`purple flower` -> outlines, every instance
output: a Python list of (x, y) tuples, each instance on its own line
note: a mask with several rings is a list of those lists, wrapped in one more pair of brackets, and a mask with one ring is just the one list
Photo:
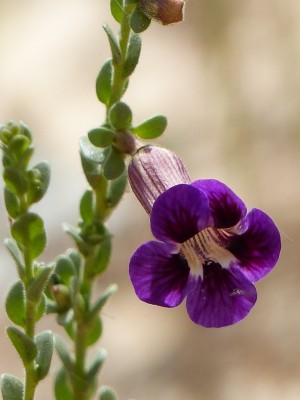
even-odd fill
[(206, 179), (188, 183), (177, 184), (163, 191), (154, 202), (150, 217), (152, 232), (157, 241), (150, 241), (140, 246), (132, 256), (129, 268), (130, 277), (136, 293), (141, 300), (151, 304), (166, 307), (176, 307), (186, 298), (187, 311), (191, 319), (197, 324), (207, 327), (221, 327), (233, 324), (241, 320), (249, 313), (256, 301), (257, 295), (254, 283), (264, 277), (274, 266), (278, 260), (281, 246), (279, 232), (272, 219), (261, 210), (253, 209), (248, 213), (245, 204), (233, 191), (224, 184), (216, 180)]

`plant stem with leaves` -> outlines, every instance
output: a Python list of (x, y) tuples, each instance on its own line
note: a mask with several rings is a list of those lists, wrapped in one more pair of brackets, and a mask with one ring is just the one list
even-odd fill
[(16, 123), (10, 122), (0, 127), (0, 137), (2, 153), (5, 204), (9, 216), (12, 238), (6, 239), (5, 243), (16, 264), (19, 277), (18, 281), (11, 287), (6, 300), (6, 312), (11, 321), (19, 327), (9, 326), (6, 330), (9, 337), (24, 365), (25, 377), (25, 383), (12, 375), (4, 374), (1, 378), (1, 391), (4, 400), (12, 399), (12, 392), (14, 400), (33, 400), (36, 388), (39, 382), (47, 375), (52, 357), (53, 343), (52, 334), (49, 330), (36, 335), (36, 322), (43, 316), (46, 306), (44, 291), (53, 267), (38, 263), (36, 259), (44, 250), (46, 243), (46, 236), (43, 221), (40, 216), (30, 211), (31, 205), (39, 201), (44, 195), (48, 187), (50, 175), (49, 167), (47, 162), (41, 162), (30, 169), (28, 165), (33, 153), (33, 146), (30, 130), (22, 123)]
[[(111, 57), (102, 66), (96, 81), (96, 93), (99, 100), (106, 108), (106, 118), (102, 125), (88, 132), (88, 138), (83, 138), (80, 147), (83, 170), (91, 189), (85, 192), (81, 200), (80, 207), (81, 218), (76, 229), (66, 225), (67, 232), (74, 238), (81, 260), (77, 274), (73, 275), (69, 283), (63, 280), (56, 268), (59, 283), (57, 289), (54, 285), (54, 293), (58, 299), (59, 289), (69, 296), (68, 309), (62, 308), (59, 313), (59, 320), (65, 327), (74, 344), (74, 359), (65, 350), (65, 344), (60, 340), (56, 340), (56, 347), (63, 364), (56, 381), (56, 400), (72, 399), (89, 400), (95, 392), (97, 375), (104, 360), (104, 352), (93, 360), (92, 364), (88, 364), (88, 347), (101, 337), (101, 322), (99, 313), (107, 299), (116, 289), (115, 285), (110, 286), (93, 304), (92, 294), (95, 278), (104, 272), (108, 265), (112, 246), (111, 237), (105, 223), (124, 194), (127, 182), (126, 157), (135, 151), (136, 137), (145, 138), (158, 137), (166, 127), (166, 118), (158, 114), (137, 126), (132, 126), (132, 113), (128, 105), (121, 100), (128, 86), (129, 79), (138, 64), (141, 48), (141, 40), (138, 32), (149, 26), (149, 19), (139, 11), (136, 2), (128, 1), (121, 3), (114, 0), (111, 4), (112, 14), (120, 26), (118, 40), (108, 25), (103, 25), (111, 48)], [(105, 395), (100, 391), (100, 399)], [(109, 395), (106, 389), (105, 396)]]

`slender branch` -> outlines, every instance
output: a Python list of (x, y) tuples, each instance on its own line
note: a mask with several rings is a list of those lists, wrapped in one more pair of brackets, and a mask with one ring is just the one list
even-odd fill
[(112, 93), (109, 105), (108, 106), (108, 111), (112, 105), (116, 102), (121, 99), (124, 91), (124, 87), (128, 79), (124, 79), (122, 75), (123, 67), (123, 63), (125, 62), (128, 46), (129, 39), (131, 30), (130, 25), (130, 17), (135, 6), (134, 4), (128, 4), (126, 0), (124, 2), (124, 8), (123, 15), (120, 28), (119, 41), (121, 52), (121, 60), (122, 60), (120, 64), (114, 66), (114, 71), (112, 89)]
[[(84, 256), (84, 270), (81, 277), (80, 290), (80, 294), (84, 302), (85, 310), (78, 310), (74, 312), (74, 320), (76, 328), (74, 329), (75, 335), (74, 342), (75, 350), (74, 372), (76, 376), (71, 381), (74, 400), (89, 400), (93, 394), (94, 390), (91, 385), (87, 380), (85, 376), (87, 369), (86, 362), (88, 347), (88, 336), (91, 323), (89, 318), (88, 311), (92, 302), (92, 291), (93, 283), (88, 272), (90, 270), (89, 266), (95, 264), (95, 260), (97, 256), (97, 249), (99, 244), (95, 243), (94, 251)], [(127, 52), (131, 29), (130, 26), (130, 16), (135, 6), (125, 2), (123, 16), (120, 27), (119, 44), (121, 51), (121, 60), (120, 64), (114, 66), (111, 101), (107, 107), (107, 112), (114, 103), (120, 100), (124, 92), (125, 83), (128, 78), (124, 79), (122, 72)], [(94, 203), (93, 212), (93, 221), (96, 223), (104, 223), (108, 214), (108, 207), (106, 195), (108, 181), (100, 174), (97, 187), (93, 192)], [(72, 306), (76, 308), (76, 303)]]

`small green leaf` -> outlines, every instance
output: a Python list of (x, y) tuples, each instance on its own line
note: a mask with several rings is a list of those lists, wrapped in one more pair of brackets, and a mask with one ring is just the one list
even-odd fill
[(56, 263), (55, 272), (58, 276), (60, 282), (68, 286), (72, 277), (76, 275), (76, 269), (73, 262), (70, 257), (66, 255), (62, 255), (57, 258)]
[(7, 314), (11, 321), (20, 326), (25, 327), (25, 299), (24, 295), (25, 295), (24, 287), (22, 281), (17, 281), (11, 288), (7, 296), (5, 305)]
[(24, 333), (17, 328), (11, 326), (6, 329), (7, 334), (9, 337), (12, 343), (17, 351), (25, 366), (29, 364), (30, 362), (34, 360), (37, 354), (37, 347), (33, 340), (32, 340)]
[(63, 321), (59, 321), (60, 325), (64, 326), (65, 330), (71, 339), (74, 340), (75, 336), (74, 323), (73, 319), (74, 313), (72, 316), (72, 319), (64, 318), (64, 320)]
[(113, 72), (112, 59), (110, 58), (103, 64), (97, 77), (96, 82), (96, 93), (99, 100), (101, 102), (107, 105), (110, 101), (112, 89), (112, 78)]
[(35, 320), (37, 321), (45, 314), (46, 310), (46, 297), (44, 293), (42, 293), (41, 299), (36, 310)]
[(121, 0), (111, 0), (110, 3), (110, 7), (111, 13), (114, 18), (119, 24), (122, 22), (123, 12), (123, 1)]
[(27, 292), (27, 296), (28, 300), (34, 302), (32, 303), (37, 303), (40, 301), (42, 293), (45, 288), (48, 281), (50, 275), (53, 270), (53, 266), (43, 266), (40, 270), (38, 274), (31, 282)]
[(151, 22), (151, 19), (146, 16), (138, 6), (137, 6), (132, 15), (130, 21), (130, 25), (132, 30), (136, 33), (140, 33), (146, 30), (149, 26)]
[(36, 336), (35, 341), (37, 349), (36, 363), (36, 367), (37, 377), (40, 380), (44, 379), (48, 374), (51, 363), (52, 356), (53, 352), (53, 335), (51, 331), (45, 331)]
[(87, 224), (92, 222), (94, 213), (94, 202), (93, 193), (91, 190), (87, 190), (83, 195), (80, 202), (80, 214), (83, 221)]
[(132, 114), (131, 110), (127, 104), (123, 102), (118, 102), (114, 104), (110, 110), (109, 115), (110, 121), (113, 126), (118, 130), (125, 130), (130, 126), (132, 119)]
[(156, 115), (146, 120), (139, 125), (131, 129), (132, 132), (138, 136), (143, 139), (152, 139), (156, 138), (162, 134), (166, 128), (167, 124), (167, 119), (165, 116), (161, 115)]
[(87, 337), (87, 345), (90, 346), (97, 342), (102, 333), (102, 325), (101, 320), (99, 316), (97, 316), (93, 321), (89, 329)]
[(122, 61), (121, 50), (119, 46), (118, 42), (113, 32), (110, 27), (106, 24), (105, 25), (104, 23), (103, 28), (106, 33), (107, 34), (111, 50), (112, 56), (112, 61), (114, 65), (120, 65), (121, 61)]
[(55, 379), (55, 399), (58, 400), (73, 400), (73, 398), (72, 389), (68, 378), (67, 373), (64, 367), (62, 367), (58, 372)]
[(102, 164), (106, 161), (109, 156), (111, 152), (111, 148), (100, 149), (92, 145), (87, 137), (81, 140), (80, 145), (80, 151), (82, 167), (85, 174), (87, 180), (92, 188), (96, 190), (101, 189), (104, 180), (102, 170)]
[[(87, 180), (90, 185), (93, 189), (97, 189), (100, 185), (101, 188), (101, 185), (102, 165), (94, 162), (85, 158), (81, 153), (81, 161), (84, 173)], [(105, 156), (107, 158), (110, 152), (110, 147), (109, 150)], [(106, 148), (105, 151), (107, 150)]]
[(8, 145), (12, 137), (12, 133), (10, 129), (4, 124), (0, 124), (0, 140), (1, 140), (3, 144)]
[(70, 235), (80, 249), (83, 250), (86, 246), (86, 244), (80, 234), (77, 229), (70, 225), (66, 223), (64, 223), (63, 226), (64, 231), (69, 235)]
[(4, 168), (9, 168), (14, 167), (14, 160), (12, 156), (8, 151), (7, 147), (5, 146), (1, 146), (2, 154), (2, 164)]
[(27, 137), (21, 134), (16, 134), (11, 140), (8, 146), (8, 150), (10, 154), (14, 154), (14, 157), (19, 160), (21, 160), (23, 155), (27, 150), (31, 143), (30, 139)]
[(7, 374), (3, 374), (1, 377), (1, 391), (3, 399), (4, 400), (23, 400), (23, 396), (24, 390), (23, 383), (17, 378), (11, 375)]
[(80, 254), (78, 250), (74, 249), (68, 249), (67, 253), (66, 254), (72, 261), (75, 268), (77, 272), (77, 275), (79, 275), (82, 263), (82, 259)]
[[(58, 314), (57, 317), (57, 323), (62, 326), (64, 327), (68, 334), (68, 326), (71, 325), (72, 321), (73, 321), (74, 313), (72, 309), (71, 309), (66, 312)], [(74, 338), (70, 336), (72, 339)]]
[(3, 167), (16, 166), (21, 170), (25, 171), (28, 164), (33, 153), (34, 149), (33, 145), (31, 143), (31, 138), (22, 132), (11, 132), (7, 135), (7, 130), (2, 137), (4, 142), (7, 147), (3, 147), (2, 149), (4, 157), (3, 158)]
[(87, 371), (86, 378), (89, 381), (95, 379), (101, 368), (107, 356), (107, 351), (104, 349), (99, 349), (101, 350), (96, 350), (96, 352), (89, 366)]
[(31, 133), (29, 127), (22, 121), (9, 121), (6, 125), (8, 129), (12, 132), (13, 135), (21, 134), (25, 136), (31, 141), (32, 139)]
[(73, 370), (74, 362), (70, 355), (70, 354), (67, 349), (67, 347), (64, 341), (58, 336), (56, 336), (54, 342), (55, 347), (58, 354), (66, 369), (70, 371), (72, 371)]
[(91, 311), (90, 312), (90, 317), (93, 318), (97, 315), (98, 315), (101, 310), (106, 303), (109, 298), (116, 292), (118, 288), (116, 284), (111, 284), (106, 290), (95, 303), (92, 307)]
[(16, 219), (12, 226), (11, 231), (13, 237), (21, 248), (23, 248), (30, 252), (31, 258), (35, 258), (39, 256), (43, 251), (45, 247), (46, 243), (46, 237), (43, 220), (36, 214), (28, 212), (23, 214)]
[(107, 149), (102, 150), (93, 145), (87, 137), (83, 137), (80, 141), (80, 153), (82, 157), (88, 161), (89, 161), (96, 164), (103, 164), (107, 157), (107, 153), (108, 155)]
[(117, 178), (124, 172), (125, 168), (125, 166), (124, 157), (118, 152), (113, 148), (112, 149), (110, 155), (106, 161), (104, 165), (103, 172), (104, 175), (107, 180), (112, 180)]
[(42, 161), (33, 167), (33, 168), (29, 173), (29, 183), (28, 200), (29, 204), (35, 203), (42, 199), (47, 190), (49, 186), (50, 180), (50, 167), (48, 161)]
[(89, 139), (94, 146), (98, 147), (102, 147), (104, 148), (110, 146), (112, 142), (115, 135), (115, 132), (112, 130), (104, 127), (100, 127), (92, 130), (88, 132), (88, 135)]
[(102, 386), (99, 391), (99, 400), (117, 400), (117, 396), (114, 390), (110, 387), (106, 386)]
[(125, 62), (123, 66), (123, 78), (126, 78), (130, 76), (134, 71), (138, 63), (141, 50), (141, 46), (142, 42), (140, 37), (137, 33), (132, 33), (130, 37), (130, 39), (126, 57)]
[[(26, 310), (25, 301), (25, 291), (24, 286), (22, 281), (17, 281), (11, 288), (7, 296), (5, 305), (7, 314), (11, 321), (20, 326), (25, 327)], [(44, 315), (46, 306), (46, 298), (44, 294), (43, 294), (36, 310), (35, 319), (37, 321)]]
[(86, 225), (82, 224), (81, 228), (81, 236), (85, 242), (92, 245), (92, 247), (93, 247), (98, 244), (102, 241), (105, 234), (105, 228), (102, 222), (97, 219), (90, 224)]
[(109, 181), (109, 183), (107, 191), (107, 200), (109, 204), (110, 207), (115, 208), (118, 203), (122, 197), (124, 193), (127, 186), (127, 171), (125, 168), (123, 172), (117, 179)]
[(11, 218), (15, 219), (20, 213), (20, 202), (18, 196), (14, 193), (6, 186), (5, 185), (4, 192), (4, 196), (6, 209)]
[(28, 183), (26, 178), (24, 174), (18, 169), (14, 167), (6, 167), (4, 170), (3, 174), (3, 178), (8, 188), (14, 193), (19, 195), (23, 195), (28, 189)]
[(24, 274), (25, 267), (24, 264), (23, 257), (15, 241), (9, 238), (8, 238), (4, 240), (4, 243), (16, 263), (20, 279), (21, 278), (25, 275)]
[(108, 236), (103, 239), (99, 245), (95, 247), (94, 253), (93, 262), (88, 264), (88, 268), (86, 271), (87, 277), (88, 275), (91, 279), (97, 275), (98, 275), (105, 271), (108, 266), (112, 250), (111, 237)]
[(55, 302), (47, 296), (46, 299), (46, 307), (45, 312), (48, 316), (48, 314), (53, 314), (58, 312), (57, 306)]

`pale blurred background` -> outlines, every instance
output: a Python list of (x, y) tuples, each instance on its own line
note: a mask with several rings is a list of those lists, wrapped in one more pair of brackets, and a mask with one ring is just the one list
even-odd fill
[[(110, 352), (101, 377), (101, 383), (114, 386), (121, 399), (158, 400), (295, 400), (300, 398), (300, 300), (299, 237), (300, 209), (299, 205), (300, 163), (300, 4), (299, 0), (196, 0), (187, 2), (185, 22), (167, 28), (154, 23), (143, 35), (143, 50), (140, 62), (124, 100), (133, 108), (135, 123), (155, 113), (165, 113), (169, 119), (169, 128), (159, 143), (173, 149), (182, 157), (193, 179), (212, 177), (224, 181), (251, 207), (261, 208), (275, 219), (281, 231), (283, 248), (280, 261), (274, 271), (258, 285), (258, 303), (248, 317), (238, 325), (218, 330), (198, 327), (189, 320), (184, 305), (172, 310), (157, 308), (140, 302), (134, 295), (127, 273), (129, 256), (142, 242), (151, 239), (148, 218), (129, 190), (109, 224), (115, 236), (115, 252), (110, 269), (99, 284), (99, 289), (116, 280), (120, 290), (106, 307), (104, 315), (105, 333), (101, 344)], [(52, 181), (48, 194), (37, 208), (45, 220), (48, 232), (48, 247), (45, 257), (48, 262), (73, 244), (61, 230), (61, 222), (77, 223), (79, 197), (86, 187), (78, 154), (78, 139), (103, 121), (104, 109), (96, 99), (94, 84), (100, 65), (109, 55), (109, 48), (101, 26), (105, 21), (116, 27), (110, 16), (108, 0), (51, 0), (0, 0), (0, 120), (22, 119), (33, 129), (36, 147), (35, 160), (48, 159), (52, 167)], [(22, 367), (4, 332), (8, 320), (2, 311), (0, 337), (0, 373), (7, 372), (22, 376)], [(0, 294), (2, 304), (9, 286), (16, 278), (15, 267), (1, 244)], [(50, 376), (39, 388), (37, 399), (49, 400), (53, 398), (50, 387), (58, 362), (55, 356)], [(1, 243), (8, 234), (7, 221), (1, 197)], [(43, 329), (52, 324), (50, 317), (38, 327)]]

